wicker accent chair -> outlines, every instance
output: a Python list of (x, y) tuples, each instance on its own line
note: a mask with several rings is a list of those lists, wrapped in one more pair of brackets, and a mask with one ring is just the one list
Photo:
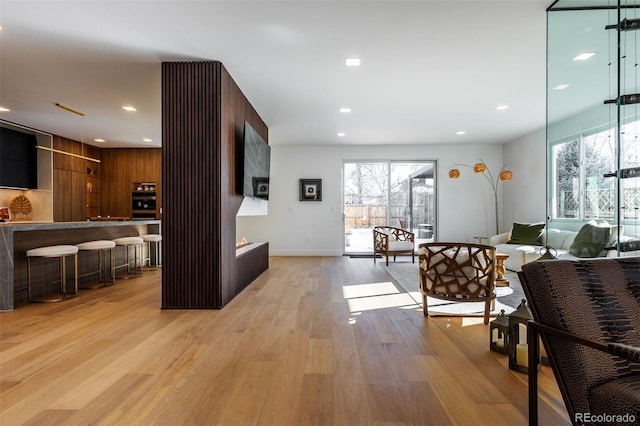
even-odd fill
[(428, 309), (427, 296), (444, 300), (460, 302), (485, 302), (484, 323), (488, 325), (491, 307), (495, 300), (495, 280), (496, 276), (495, 259), (495, 248), (487, 245), (463, 243), (434, 242), (420, 244), (418, 248), (419, 258), (420, 288), (423, 298), (423, 314), (428, 317)]
[(386, 258), (387, 267), (389, 263), (389, 256), (392, 255), (395, 263), (397, 254), (411, 254), (413, 263), (415, 263), (415, 238), (414, 233), (400, 228), (389, 226), (377, 226), (373, 228), (374, 264), (378, 253), (383, 254)]
[(538, 425), (537, 364), (539, 352), (538, 337), (542, 339), (551, 366), (562, 394), (572, 424), (638, 424), (640, 417), (640, 258), (627, 257), (583, 260), (543, 260), (525, 264), (519, 274), (533, 317), (527, 328), (529, 356), (529, 424)]

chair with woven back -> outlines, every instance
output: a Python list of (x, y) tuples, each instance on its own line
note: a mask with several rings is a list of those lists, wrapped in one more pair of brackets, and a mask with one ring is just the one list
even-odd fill
[(572, 424), (637, 424), (640, 420), (640, 258), (625, 257), (576, 260), (544, 260), (526, 263), (519, 274), (534, 320), (528, 322), (527, 333), (529, 356), (529, 425), (538, 424), (537, 365), (539, 354), (538, 340), (540, 335)]
[(393, 256), (394, 263), (396, 260), (396, 255), (401, 254), (411, 254), (413, 264), (415, 261), (415, 237), (413, 232), (392, 226), (375, 226), (373, 230), (374, 264), (376, 261), (377, 254), (383, 254), (386, 258), (386, 265), (389, 266), (389, 255)]
[(423, 315), (428, 316), (428, 302), (427, 297), (458, 302), (485, 302), (484, 323), (488, 325), (491, 308), (495, 300), (495, 279), (496, 275), (495, 260), (495, 247), (480, 244), (460, 243), (433, 242), (420, 244), (418, 248), (419, 258), (420, 288), (423, 298)]

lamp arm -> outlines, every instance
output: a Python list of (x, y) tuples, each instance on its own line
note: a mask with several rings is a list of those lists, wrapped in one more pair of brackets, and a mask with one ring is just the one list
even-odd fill
[[(499, 208), (498, 203), (498, 193), (501, 173), (505, 170), (507, 166), (503, 165), (499, 171), (494, 181), (493, 175), (488, 167), (486, 167), (486, 162), (479, 157), (480, 162), (485, 165), (485, 170), (481, 173), (485, 179), (489, 182), (494, 194), (495, 218), (495, 224), (496, 234), (498, 234), (499, 226), (498, 212)], [(453, 163), (457, 166), (463, 166), (473, 169), (475, 167), (467, 164), (459, 163)]]

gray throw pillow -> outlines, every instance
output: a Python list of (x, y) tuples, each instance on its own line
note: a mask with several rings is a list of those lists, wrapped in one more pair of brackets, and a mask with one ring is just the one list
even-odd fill
[(599, 226), (593, 221), (584, 225), (579, 231), (572, 243), (569, 249), (569, 252), (576, 257), (585, 258), (598, 257), (608, 243), (610, 234), (610, 226)]

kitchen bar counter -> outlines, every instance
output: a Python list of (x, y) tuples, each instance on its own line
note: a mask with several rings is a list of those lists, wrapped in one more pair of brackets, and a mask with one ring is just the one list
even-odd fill
[(75, 222), (38, 222), (22, 221), (0, 223), (0, 311), (13, 310), (14, 306), (27, 300), (27, 292), (26, 251), (33, 248), (54, 245), (73, 245), (83, 242), (95, 240), (109, 240), (126, 236), (136, 236), (151, 233), (160, 233), (160, 220), (136, 220), (134, 221), (97, 221)]

